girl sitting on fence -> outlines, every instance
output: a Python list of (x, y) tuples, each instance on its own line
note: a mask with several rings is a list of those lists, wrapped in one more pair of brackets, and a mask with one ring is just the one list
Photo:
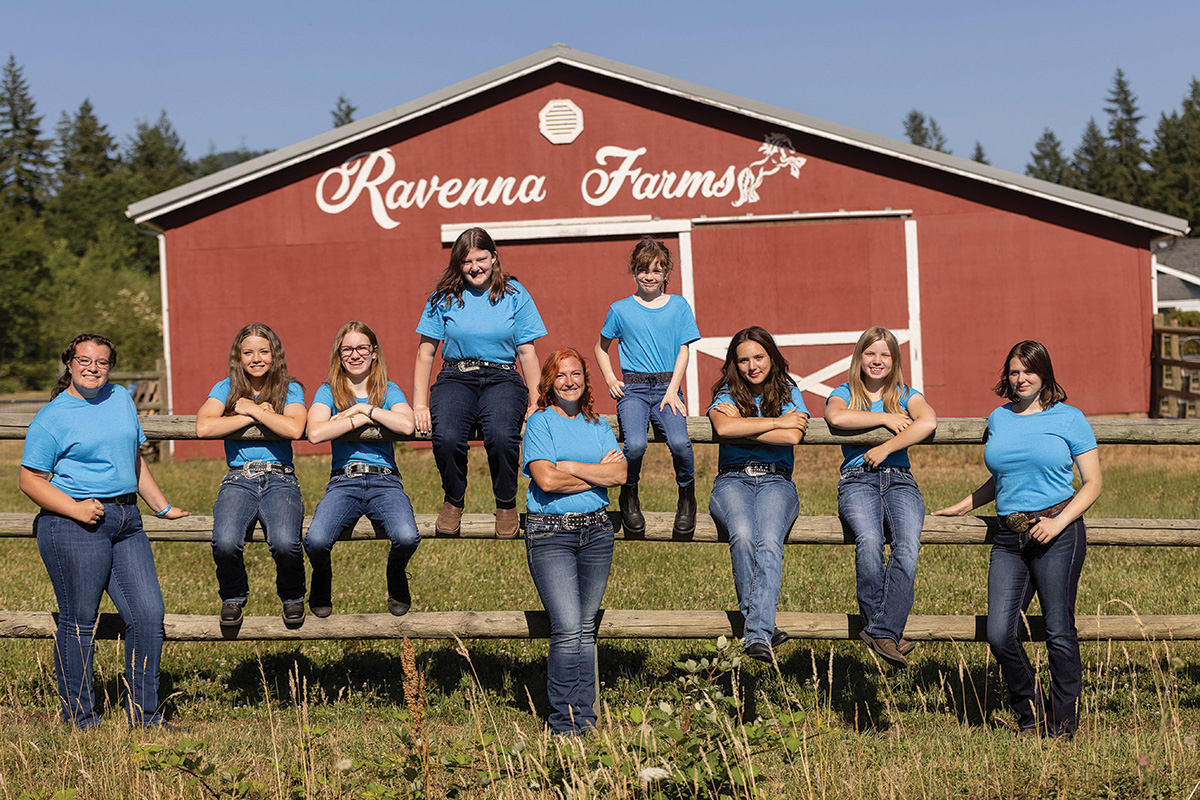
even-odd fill
[(101, 722), (95, 706), (92, 674), (95, 632), (102, 595), (107, 591), (124, 623), (126, 711), (131, 726), (161, 726), (163, 722), (158, 696), (160, 664), (163, 636), (164, 606), (150, 543), (143, 529), (137, 498), (139, 493), (156, 516), (174, 520), (189, 514), (168, 503), (138, 451), (145, 439), (133, 401), (123, 386), (108, 384), (109, 371), (116, 365), (117, 351), (111, 340), (97, 334), (84, 334), (74, 338), (60, 356), (65, 370), (52, 392), (52, 401), (39, 411), (27, 429), (18, 486), (41, 510), (34, 523), (38, 547), (53, 586), (59, 611), (53, 654), (63, 721), (83, 730)]
[(607, 487), (623, 484), (626, 478), (626, 463), (611, 428), (595, 412), (587, 366), (579, 352), (567, 348), (552, 352), (542, 369), (537, 398), (538, 411), (529, 417), (523, 439), (523, 470), (531, 479), (528, 489), (525, 540), (530, 573), (550, 619), (550, 640), (547, 675), (550, 729), (557, 734), (581, 734), (594, 727), (596, 691), (594, 657), (597, 617), (612, 562), (614, 533), (607, 511)]
[[(619, 503), (625, 532), (637, 536), (645, 532), (645, 520), (640, 507), (638, 487), (642, 461), (647, 448), (647, 422), (665, 436), (673, 458), (679, 494), (673, 530), (676, 535), (684, 536), (694, 534), (696, 510), (693, 449), (687, 431), (687, 412), (680, 389), (689, 359), (689, 344), (701, 338), (691, 307), (682, 296), (665, 293), (672, 267), (671, 254), (663, 243), (647, 236), (634, 247), (628, 266), (638, 288), (635, 294), (611, 304), (594, 353), (610, 394), (617, 402), (629, 477), (620, 490)], [(613, 340), (617, 340), (622, 377), (616, 378), (608, 351)]]
[(309, 604), (314, 615), (327, 618), (332, 612), (332, 570), (330, 553), (335, 542), (365, 514), (378, 532), (382, 531), (391, 542), (386, 570), (388, 612), (400, 617), (412, 607), (406, 566), (421, 541), (411, 503), (405, 493), (391, 441), (347, 441), (340, 438), (366, 427), (380, 427), (406, 436), (414, 431), (413, 413), (397, 384), (388, 381), (384, 356), (374, 331), (363, 322), (349, 321), (341, 327), (334, 339), (327, 382), (318, 387), (308, 413), (308, 440), (313, 443), (332, 441), (332, 476), (318, 505), (304, 541), (312, 568)]
[(276, 591), (282, 603), (284, 624), (297, 626), (304, 621), (305, 575), (302, 529), (304, 507), (294, 470), (291, 441), (303, 436), (306, 420), (303, 387), (289, 375), (283, 345), (271, 327), (253, 322), (236, 332), (228, 357), (228, 376), (215, 384), (197, 413), (196, 432), (200, 438), (220, 438), (239, 432), (255, 424), (281, 437), (282, 441), (241, 441), (226, 439), (223, 446), (229, 471), (222, 481), (213, 510), (212, 550), (221, 602), (220, 626), (233, 629), (241, 624), (249, 589), (243, 554), (246, 538), (258, 522), (262, 525), (276, 568)]
[[(936, 414), (921, 394), (904, 383), (899, 344), (892, 332), (882, 327), (871, 327), (861, 335), (855, 347), (848, 372), (849, 381), (836, 388), (826, 402), (825, 419), (830, 426), (852, 431), (886, 427), (894, 436), (878, 446), (843, 445), (843, 459), (838, 487), (838, 509), (841, 519), (854, 535), (858, 604), (864, 623), (859, 636), (887, 662), (899, 667), (907, 667), (906, 655), (915, 646), (902, 637), (911, 608), (925, 507), (919, 488), (911, 475), (907, 447), (928, 437), (936, 429)], [(885, 567), (884, 548), (890, 534), (892, 551)]]
[[(1082, 671), (1075, 612), (1078, 583), (1086, 552), (1086, 534), (1083, 515), (1102, 492), (1102, 478), (1096, 438), (1083, 413), (1066, 403), (1067, 393), (1056, 381), (1047, 348), (1034, 340), (1014, 344), (1002, 365), (994, 392), (1010, 401), (989, 414), (984, 459), (992, 478), (958, 503), (934, 512), (938, 515), (963, 515), (994, 500), (1002, 528), (995, 534), (989, 563), (987, 634), (989, 645), (1001, 666), (1020, 734), (1072, 737), (1077, 728)], [(1050, 703), (1048, 709), (1020, 637), (1025, 625), (1022, 616), (1036, 592), (1044, 617), (1050, 674)], [(1073, 466), (1077, 466), (1082, 483), (1077, 493), (1073, 489)]]
[(802, 395), (790, 376), (788, 365), (768, 331), (756, 326), (740, 330), (731, 340), (720, 377), (712, 388), (713, 399), (708, 414), (717, 437), (739, 441), (720, 441), (717, 474), (708, 506), (717, 528), (728, 536), (736, 591), (744, 623), (744, 653), (752, 658), (771, 663), (774, 649), (790, 638), (774, 625), (782, 578), (783, 545), (800, 508), (793, 478), (794, 448), (804, 438), (809, 416)]
[[(523, 286), (503, 268), (492, 238), (481, 228), (469, 228), (459, 236), (452, 247), (448, 263), (423, 312), (416, 330), (421, 336), (416, 359), (413, 390), (416, 428), (422, 434), (431, 432), (435, 460), (442, 479), (444, 502), (434, 525), (437, 533), (458, 534), (465, 502), (468, 462), (468, 439), (473, 426), (480, 425), (489, 462), (496, 512), (496, 535), (504, 539), (516, 536), (520, 524), (516, 504), (522, 422), (535, 408), (539, 367), (534, 341), (548, 333), (532, 299)], [(433, 387), (429, 388), (433, 360), (440, 342), (444, 364)]]

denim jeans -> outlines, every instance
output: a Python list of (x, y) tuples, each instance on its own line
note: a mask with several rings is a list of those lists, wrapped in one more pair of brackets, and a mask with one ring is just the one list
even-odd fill
[(104, 516), (98, 524), (88, 525), (46, 511), (38, 515), (35, 525), (38, 547), (54, 589), (59, 610), (54, 656), (63, 721), (82, 729), (99, 724), (93, 689), (93, 633), (103, 592), (107, 591), (125, 625), (125, 656), (126, 712), (130, 725), (149, 726), (162, 724), (158, 700), (160, 663), (163, 638), (164, 606), (150, 544), (145, 534), (137, 505), (104, 504)]
[[(1032, 543), (1022, 550), (1018, 534), (1003, 529), (996, 534), (991, 552), (988, 580), (987, 639), (1001, 667), (1019, 727), (1023, 729), (1044, 726), (1052, 734), (1072, 734), (1078, 726), (1078, 703), (1081, 692), (1082, 668), (1075, 617), (1075, 606), (1079, 579), (1086, 552), (1086, 530), (1082, 519), (1077, 519), (1047, 545)], [(1035, 672), (1020, 640), (1023, 623), (1021, 616), (1036, 593), (1044, 616), (1050, 674), (1051, 702), (1048, 714)]]
[[(838, 488), (838, 513), (855, 538), (857, 600), (866, 633), (875, 638), (886, 638), (898, 642), (902, 635), (912, 606), (920, 540), (925, 514), (925, 504), (915, 481), (908, 472), (846, 471), (840, 478)], [(885, 536), (890, 536), (892, 551), (885, 567), (884, 559)]]
[(223, 480), (213, 508), (213, 532), (212, 549), (220, 597), (223, 603), (246, 604), (249, 590), (243, 555), (246, 538), (257, 522), (261, 522), (276, 566), (276, 590), (283, 603), (303, 602), (305, 594), (305, 575), (302, 527), (304, 508), (298, 482), (293, 474), (268, 473), (249, 478), (239, 470), (231, 470)]
[(529, 525), (524, 533), (529, 571), (551, 622), (547, 676), (547, 688), (550, 711), (548, 723), (554, 733), (578, 734), (596, 726), (595, 644), (598, 613), (605, 590), (612, 561), (614, 536), (611, 520), (578, 530), (558, 530), (551, 526)]
[(624, 453), (627, 463), (627, 485), (636, 485), (639, 479), (642, 461), (648, 446), (647, 423), (653, 423), (655, 430), (665, 436), (673, 460), (677, 485), (686, 486), (694, 483), (694, 461), (692, 444), (688, 436), (686, 416), (675, 413), (669, 408), (660, 411), (659, 405), (666, 396), (667, 383), (648, 384), (628, 383), (624, 385), (624, 396), (617, 401), (617, 410), (624, 441)]
[(744, 623), (744, 644), (769, 644), (775, 628), (775, 618), (782, 577), (783, 548), (787, 535), (799, 512), (798, 496), (794, 483), (789, 476), (772, 474), (756, 477), (738, 473), (727, 473), (718, 476), (714, 483), (709, 505), (710, 512), (719, 530), (728, 535), (735, 587)]
[(353, 476), (337, 475), (331, 479), (322, 498), (319, 502), (304, 540), (304, 547), (313, 569), (310, 603), (317, 605), (328, 605), (328, 596), (331, 577), (331, 549), (342, 533), (349, 531), (364, 514), (372, 523), (376, 531), (384, 533), (391, 543), (387, 568), (388, 594), (399, 599), (400, 581), (407, 563), (420, 543), (420, 535), (416, 525), (412, 506), (399, 475), (364, 474)]
[(471, 428), (477, 422), (482, 429), (484, 446), (487, 453), (497, 507), (515, 508), (520, 463), (521, 427), (529, 401), (528, 390), (517, 371), (483, 367), (466, 373), (452, 368), (441, 370), (430, 392), (430, 409), (432, 421), (432, 446), (437, 467), (441, 475), (445, 500), (460, 507), (464, 505), (467, 482), (468, 456), (468, 440)]

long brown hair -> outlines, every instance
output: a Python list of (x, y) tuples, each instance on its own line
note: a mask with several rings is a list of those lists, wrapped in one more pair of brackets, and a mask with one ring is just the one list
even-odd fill
[(887, 328), (876, 326), (864, 330), (854, 349), (849, 368), (849, 381), (851, 401), (847, 406), (853, 410), (871, 411), (872, 402), (868, 395), (862, 375), (862, 366), (863, 354), (868, 347), (880, 341), (884, 342), (888, 348), (892, 359), (892, 368), (890, 374), (885, 377), (882, 395), (884, 410), (888, 413), (902, 413), (900, 402), (904, 387), (899, 344), (894, 334)]
[(1016, 403), (1020, 398), (1013, 389), (1008, 379), (1009, 365), (1013, 358), (1018, 358), (1025, 367), (1039, 376), (1043, 384), (1038, 398), (1043, 409), (1049, 409), (1054, 403), (1066, 401), (1067, 393), (1055, 379), (1053, 367), (1048, 350), (1038, 341), (1026, 340), (1016, 344), (1011, 348), (1002, 365), (1000, 372), (1000, 378), (993, 390), (996, 394)]
[(547, 408), (553, 403), (553, 385), (562, 361), (568, 358), (576, 358), (582, 366), (584, 385), (579, 405), (581, 414), (590, 422), (599, 422), (599, 416), (594, 410), (593, 397), (589, 370), (587, 362), (575, 348), (561, 348), (552, 352), (546, 359), (542, 367), (538, 388), (537, 409), (542, 410)]
[[(228, 369), (230, 388), (223, 415), (231, 415), (238, 399), (245, 398), (269, 403), (274, 412), (282, 414), (285, 406), (290, 383), (293, 379), (288, 372), (285, 352), (281, 341), (270, 327), (262, 323), (249, 323), (236, 333), (230, 351)], [(241, 351), (244, 340), (252, 336), (263, 338), (268, 342), (273, 362), (264, 377), (264, 386), (256, 398), (249, 379), (241, 363)]]
[(489, 288), (489, 301), (494, 305), (507, 294), (516, 294), (516, 288), (509, 285), (509, 281), (516, 278), (507, 274), (504, 270), (493, 239), (485, 230), (479, 227), (473, 227), (464, 231), (458, 236), (451, 249), (448, 264), (430, 298), (430, 302), (435, 308), (441, 305), (448, 309), (452, 303), (463, 306), (462, 295), (466, 287), (466, 283), (461, 266), (472, 249), (487, 250), (492, 256), (494, 261)]
[(641, 239), (632, 250), (629, 260), (629, 273), (636, 277), (639, 272), (644, 271), (648, 272), (657, 261), (663, 272), (663, 288), (665, 292), (673, 267), (672, 257), (665, 243), (647, 235)]
[[(712, 385), (712, 396), (714, 401), (723, 388), (728, 390), (742, 417), (777, 417), (781, 415), (784, 404), (791, 401), (791, 389), (797, 385), (789, 374), (788, 361), (783, 357), (770, 333), (760, 326), (752, 326), (737, 332), (731, 340), (719, 379)], [(747, 341), (757, 343), (765, 350), (771, 363), (771, 371), (761, 387), (761, 404), (755, 404), (755, 393), (745, 381), (737, 367), (737, 348)]]
[(354, 319), (345, 323), (336, 334), (332, 345), (327, 382), (331, 389), (336, 407), (334, 411), (344, 410), (355, 404), (356, 400), (349, 387), (350, 383), (348, 374), (343, 366), (340, 350), (343, 340), (348, 333), (355, 332), (365, 335), (373, 348), (374, 357), (367, 380), (368, 398), (369, 403), (376, 406), (382, 406), (386, 399), (388, 378), (386, 366), (382, 350), (379, 346), (376, 334), (366, 323)]
[(75, 356), (78, 345), (85, 342), (90, 342), (107, 347), (109, 351), (110, 370), (116, 367), (117, 359), (117, 351), (111, 340), (99, 334), (91, 333), (84, 333), (75, 337), (61, 353), (60, 359), (65, 368), (51, 391), (52, 400), (71, 385), (70, 362)]

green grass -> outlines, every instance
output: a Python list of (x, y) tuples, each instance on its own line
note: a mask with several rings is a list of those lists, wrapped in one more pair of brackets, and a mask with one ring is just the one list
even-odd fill
[[(514, 774), (483, 789), (436, 760), (428, 773), (430, 797), (463, 783), (469, 796), (639, 796), (644, 785), (625, 774), (638, 753), (627, 711), (667, 701), (682, 672), (675, 662), (705, 654), (703, 641), (607, 640), (599, 646), (605, 731), (573, 756), (570, 744), (544, 738), (540, 716), (545, 714), (545, 641), (416, 642), (416, 665), (427, 681), (423, 693), (401, 678), (401, 642), (168, 643), (163, 654), (163, 694), (175, 719), (190, 725), (187, 738), (207, 740), (206, 757), (221, 770), (243, 770), (260, 783), (248, 796), (285, 797), (294, 781), (301, 796), (371, 796), (370, 779), (397, 790), (411, 785), (389, 758), (421, 751), (404, 739), (416, 723), (397, 718), (397, 707), (423, 697), (427, 740), (436, 753), (468, 759), (475, 767), (506, 760)], [(762, 769), (761, 795), (808, 797), (1079, 797), (1188, 796), (1200, 782), (1200, 647), (1190, 643), (1086, 643), (1083, 728), (1073, 743), (1030, 742), (1013, 737), (997, 669), (981, 643), (921, 644), (907, 672), (882, 671), (861, 644), (819, 641), (794, 643), (781, 650), (780, 673), (753, 664), (737, 671), (743, 719), (780, 718), (775, 746), (749, 747), (745, 759)], [(76, 788), (80, 797), (194, 797), (205, 792), (170, 772), (139, 769), (134, 748), (143, 741), (181, 748), (178, 735), (127, 731), (114, 708), (97, 731), (76, 733), (58, 724), (50, 642), (0, 640), (0, 798), (16, 798), (24, 791)], [(519, 541), (428, 540), (410, 565), (416, 610), (540, 608)], [(618, 542), (605, 605), (612, 608), (736, 608), (725, 545)], [(1198, 549), (1095, 547), (1089, 551), (1080, 586), (1079, 612), (1200, 614), (1200, 595), (1191, 587), (1200, 568)], [(1184, 448), (1103, 448), (1105, 493), (1091, 517), (1200, 517), (1200, 454)], [(930, 545), (922, 550), (914, 614), (963, 614), (986, 610), (986, 547)], [(781, 609), (847, 612), (854, 611), (853, 551), (847, 546), (794, 546), (787, 549)], [(216, 613), (219, 603), (207, 544), (155, 543), (154, 548), (167, 609), (172, 613)], [(341, 542), (334, 550), (335, 612), (383, 612), (386, 542)], [(985, 478), (979, 447), (914, 448), (914, 467), (930, 509), (955, 501)], [(0, 540), (0, 609), (52, 610), (53, 594), (33, 539)], [(835, 514), (838, 457), (833, 448), (801, 447), (796, 454), (802, 516)], [(212, 461), (157, 465), (154, 472), (174, 505), (208, 515), (224, 465)], [(397, 456), (417, 511), (434, 512), (441, 492), (430, 452), (401, 447)], [(271, 560), (263, 544), (247, 548), (252, 614), (278, 614)], [(666, 448), (654, 447), (647, 461), (643, 504), (650, 510), (672, 510), (675, 498)], [(0, 511), (33, 511), (15, 487), (20, 442), (0, 442)], [(122, 670), (121, 643), (102, 642), (96, 657), (98, 684), (113, 696)], [(297, 466), (310, 514), (326, 481), (328, 459), (305, 458)], [(486, 461), (473, 449), (468, 512), (489, 512)], [(698, 495), (704, 507), (715, 471), (715, 449), (698, 446)], [(610, 745), (617, 763), (587, 762)], [(734, 690), (727, 673), (712, 684)], [(473, 749), (490, 732), (497, 742)], [(1044, 665), (1044, 646), (1030, 647)], [(731, 752), (723, 764), (743, 763)]]

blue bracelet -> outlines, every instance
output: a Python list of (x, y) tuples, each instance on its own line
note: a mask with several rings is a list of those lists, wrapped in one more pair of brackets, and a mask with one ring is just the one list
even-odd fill
[(172, 506), (169, 502), (166, 507), (159, 511), (155, 512), (155, 516), (159, 518), (163, 518), (172, 508)]

